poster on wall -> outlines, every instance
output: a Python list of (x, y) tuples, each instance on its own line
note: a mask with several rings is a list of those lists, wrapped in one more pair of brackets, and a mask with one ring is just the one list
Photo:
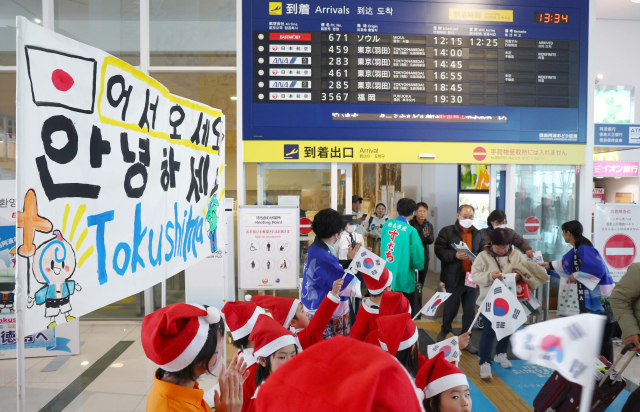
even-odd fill
[(70, 321), (82, 315), (146, 289), (190, 266), (220, 249), (218, 238), (226, 238), (216, 223), (221, 219), (224, 190), (224, 115), (220, 110), (174, 95), (155, 79), (107, 53), (52, 32), (19, 17), (17, 27), (17, 120), (20, 148), (17, 159), (17, 282), (26, 294), (26, 335), (32, 334)]
[(300, 225), (299, 208), (291, 206), (239, 206), (237, 219), (238, 223), (238, 273), (240, 288), (244, 290), (261, 289), (297, 289), (300, 275), (299, 264), (299, 242)]
[(473, 164), (460, 164), (460, 172), (459, 190), (464, 191), (488, 191), (490, 187), (489, 165)]
[(640, 205), (634, 204), (596, 204), (595, 209), (594, 232), (594, 246), (600, 252), (606, 263), (615, 282), (619, 281), (631, 263), (640, 262), (640, 254), (638, 248), (640, 244)]
[(615, 196), (615, 203), (633, 203), (633, 193), (625, 193), (617, 192)]
[(595, 205), (604, 202), (605, 193), (605, 189), (603, 188), (593, 188), (592, 191), (592, 217), (594, 216), (595, 210)]

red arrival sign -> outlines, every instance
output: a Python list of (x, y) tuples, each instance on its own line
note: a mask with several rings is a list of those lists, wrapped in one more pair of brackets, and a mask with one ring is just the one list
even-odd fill
[(310, 233), (312, 231), (311, 224), (311, 220), (305, 217), (301, 218), (300, 219), (300, 232), (302, 235), (306, 235)]
[(269, 33), (269, 40), (276, 41), (311, 41), (311, 33)]
[(605, 242), (604, 255), (607, 264), (616, 269), (625, 269), (634, 261), (637, 251), (635, 243), (632, 238), (624, 234), (616, 234), (611, 237)]
[(525, 220), (524, 226), (526, 231), (529, 233), (535, 233), (539, 230), (540, 226), (540, 222), (538, 218), (534, 216), (531, 216)]

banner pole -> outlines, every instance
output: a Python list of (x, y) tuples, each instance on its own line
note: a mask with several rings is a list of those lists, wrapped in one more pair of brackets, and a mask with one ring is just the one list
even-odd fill
[(15, 298), (16, 314), (16, 347), (17, 351), (16, 355), (17, 365), (17, 408), (18, 412), (26, 412), (25, 365), (25, 350), (24, 346), (25, 334), (26, 297), (25, 294), (24, 281), (19, 274), (20, 259), (16, 260), (16, 294)]

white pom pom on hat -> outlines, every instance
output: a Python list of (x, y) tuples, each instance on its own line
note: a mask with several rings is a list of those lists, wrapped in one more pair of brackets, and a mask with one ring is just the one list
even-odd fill
[(206, 319), (210, 325), (211, 324), (217, 323), (220, 321), (221, 317), (220, 311), (216, 308), (211, 306), (206, 308), (207, 312)]
[(245, 301), (250, 302), (251, 302), (252, 296), (250, 294), (246, 294), (248, 295), (245, 295)]

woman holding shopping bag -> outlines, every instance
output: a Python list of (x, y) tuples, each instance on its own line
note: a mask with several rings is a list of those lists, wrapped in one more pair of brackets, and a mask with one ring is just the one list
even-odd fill
[(545, 262), (543, 266), (563, 277), (567, 277), (567, 283), (577, 283), (579, 308), (581, 313), (590, 313), (601, 314), (607, 317), (602, 342), (601, 355), (613, 362), (612, 330), (615, 320), (611, 308), (609, 298), (614, 287), (614, 283), (606, 265), (600, 254), (593, 246), (589, 239), (583, 236), (583, 228), (580, 222), (574, 220), (562, 224), (563, 237), (566, 243), (570, 243), (573, 248), (560, 259), (553, 262)]
[[(504, 282), (505, 274), (516, 273), (516, 281), (522, 282), (535, 289), (549, 278), (545, 271), (537, 264), (527, 261), (527, 256), (512, 247), (512, 237), (510, 232), (503, 228), (492, 229), (490, 236), (491, 246), (479, 253), (471, 268), (471, 280), (479, 285), (479, 294), (476, 304), (481, 306), (495, 280), (498, 279)], [(491, 356), (496, 335), (491, 323), (484, 315), (480, 313), (484, 325), (479, 348), (480, 363), (481, 367), (480, 374), (482, 379), (492, 379), (491, 364)], [(507, 358), (507, 352), (509, 341), (509, 335), (498, 341), (496, 348), (496, 354), (493, 360), (505, 368), (511, 368), (512, 364)]]

